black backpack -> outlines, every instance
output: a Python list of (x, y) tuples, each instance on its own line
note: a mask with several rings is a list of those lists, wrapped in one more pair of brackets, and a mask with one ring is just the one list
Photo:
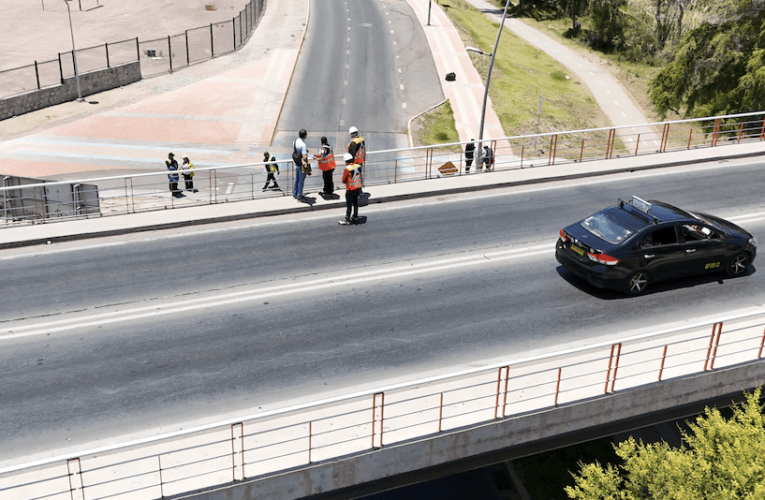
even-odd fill
[(293, 149), (292, 158), (294, 162), (297, 166), (302, 167), (302, 161), (303, 159), (301, 153), (297, 150), (296, 145), (296, 141), (294, 141), (293, 144)]

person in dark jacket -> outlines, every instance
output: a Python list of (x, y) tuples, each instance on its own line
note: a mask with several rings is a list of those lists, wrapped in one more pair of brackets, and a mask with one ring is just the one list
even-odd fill
[(276, 190), (281, 190), (276, 180), (275, 175), (280, 173), (278, 163), (276, 163), (276, 159), (266, 151), (264, 154), (264, 162), (266, 163), (265, 167), (267, 174), (267, 179), (262, 191), (267, 191), (269, 188), (269, 184), (273, 182), (271, 189)]
[(169, 184), (169, 188), (172, 195), (177, 197), (180, 196), (180, 192), (178, 189), (179, 176), (178, 171), (179, 168), (178, 163), (174, 158), (174, 153), (170, 152), (165, 162), (167, 169), (171, 172), (168, 174)]
[(465, 149), (465, 153), (464, 151), (466, 162), (466, 173), (469, 173), (473, 162), (474, 156), (474, 152), (475, 148), (474, 139), (471, 138), (471, 142), (465, 145)]

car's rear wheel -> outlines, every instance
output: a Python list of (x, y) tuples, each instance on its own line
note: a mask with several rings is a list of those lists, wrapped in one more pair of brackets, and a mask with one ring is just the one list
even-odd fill
[(726, 274), (730, 277), (734, 277), (739, 276), (745, 273), (749, 266), (749, 255), (745, 252), (740, 252), (732, 257), (728, 263), (726, 267)]
[(632, 273), (625, 283), (624, 291), (629, 295), (639, 295), (643, 293), (649, 285), (650, 279), (648, 273), (642, 270)]

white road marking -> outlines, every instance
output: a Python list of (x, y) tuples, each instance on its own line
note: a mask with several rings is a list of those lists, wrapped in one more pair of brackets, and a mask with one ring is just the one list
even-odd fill
[(544, 251), (550, 251), (556, 241), (552, 239), (547, 243), (470, 256), (462, 255), (458, 257), (422, 263), (413, 262), (407, 265), (317, 279), (308, 281), (247, 290), (220, 295), (214, 298), (203, 297), (129, 309), (28, 325), (4, 325), (5, 333), (0, 334), (0, 341), (72, 330), (121, 322), (181, 313), (186, 311), (197, 310), (201, 306), (210, 308), (245, 302), (258, 301), (269, 298), (337, 287), (347, 288), (349, 285), (387, 280), (432, 272), (441, 273), (446, 269), (453, 269), (472, 266), (491, 265), (497, 262), (535, 256)]

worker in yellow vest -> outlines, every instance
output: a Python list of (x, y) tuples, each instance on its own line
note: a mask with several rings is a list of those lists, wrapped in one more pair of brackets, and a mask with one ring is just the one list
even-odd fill
[[(346, 167), (343, 172), (342, 180), (346, 186), (346, 217), (338, 223), (341, 225), (348, 225), (352, 223), (357, 223), (359, 219), (358, 212), (358, 201), (361, 190), (361, 181), (360, 166), (354, 163), (354, 157), (349, 153), (345, 153), (344, 156)], [(353, 207), (353, 215), (351, 218), (351, 210)]]
[(184, 155), (182, 158), (181, 172), (184, 180), (186, 189), (195, 193), (199, 191), (194, 188), (193, 184), (194, 170), (194, 164), (190, 161), (188, 156)]
[(359, 173), (362, 175), (361, 180), (363, 186), (363, 177), (362, 170), (365, 160), (366, 151), (364, 138), (359, 136), (359, 131), (355, 126), (351, 126), (349, 129), (351, 140), (348, 145), (347, 151), (353, 158), (355, 163), (358, 167)]
[(321, 139), (321, 146), (319, 152), (313, 157), (318, 161), (319, 169), (321, 170), (324, 184), (323, 191), (318, 194), (325, 196), (330, 196), (334, 194), (333, 172), (336, 166), (334, 155), (326, 137), (322, 136)]

